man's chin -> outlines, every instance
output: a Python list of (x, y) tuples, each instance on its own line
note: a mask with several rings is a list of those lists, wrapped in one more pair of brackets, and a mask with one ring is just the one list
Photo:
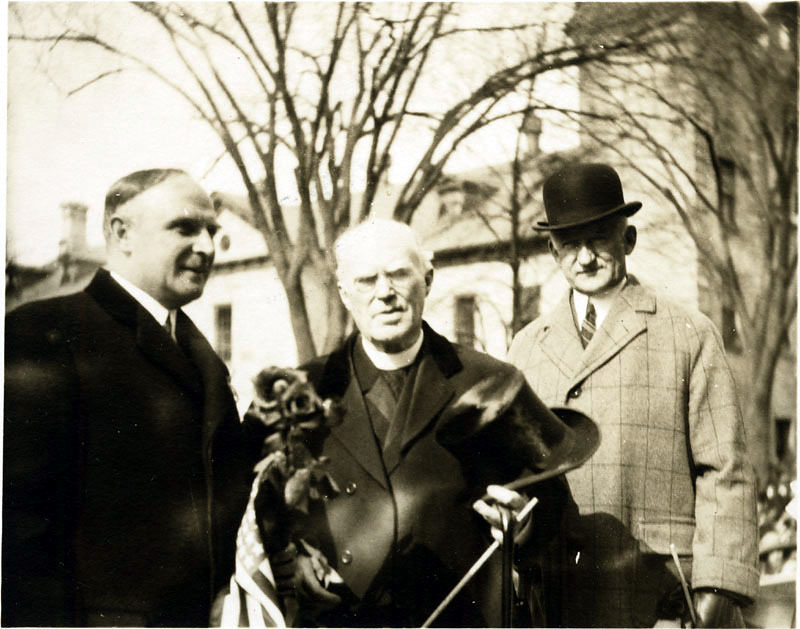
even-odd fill
[(185, 305), (201, 297), (203, 293), (205, 285), (205, 282), (197, 282), (183, 281), (177, 290), (173, 291), (173, 297), (175, 302), (180, 302), (180, 306)]
[(413, 340), (409, 342), (409, 330), (405, 329), (401, 330), (391, 329), (393, 330), (375, 330), (370, 340), (374, 345), (383, 351), (390, 353), (396, 353), (405, 350), (413, 344)]
[(610, 290), (618, 283), (607, 277), (583, 277), (576, 280), (573, 287), (579, 292), (589, 296), (597, 294), (601, 294)]

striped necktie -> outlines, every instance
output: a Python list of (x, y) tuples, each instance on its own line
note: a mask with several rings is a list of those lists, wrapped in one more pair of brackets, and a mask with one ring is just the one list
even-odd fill
[(580, 332), (581, 341), (584, 348), (589, 344), (596, 331), (596, 310), (590, 299), (587, 303), (587, 309)]

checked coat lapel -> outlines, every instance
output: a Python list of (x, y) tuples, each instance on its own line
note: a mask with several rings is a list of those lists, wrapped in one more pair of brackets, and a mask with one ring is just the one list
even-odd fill
[(562, 372), (570, 382), (569, 390), (573, 388), (617, 354), (636, 337), (647, 329), (645, 317), (638, 313), (655, 313), (655, 299), (644, 291), (636, 278), (629, 275), (625, 286), (615, 300), (610, 311), (590, 342), (584, 350), (580, 340), (580, 335), (574, 323), (571, 304), (570, 292), (563, 298), (549, 317), (551, 325), (549, 330), (542, 340), (542, 348), (549, 358)]
[(595, 334), (585, 351), (573, 377), (575, 384), (581, 382), (590, 374), (608, 361), (636, 337), (647, 330), (646, 319), (638, 313), (643, 312), (655, 313), (655, 300), (644, 292), (636, 279), (629, 276), (627, 283), (615, 300), (606, 318)]

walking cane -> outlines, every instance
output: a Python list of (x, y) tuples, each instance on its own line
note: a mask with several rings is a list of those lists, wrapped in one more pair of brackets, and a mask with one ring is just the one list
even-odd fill
[(515, 523), (508, 509), (498, 506), (500, 512), (503, 537), (501, 557), (501, 627), (508, 628), (512, 627), (513, 601), (514, 597), (513, 584), (514, 535)]
[[(478, 571), (501, 545), (497, 540), (494, 540), (445, 598), (421, 626), (423, 629), (429, 627), (458, 594), (475, 575)], [(534, 497), (519, 511), (515, 519), (515, 523), (519, 523), (523, 522), (533, 508), (538, 502), (538, 498)], [(513, 536), (510, 545), (513, 553)], [(508, 565), (513, 565), (513, 555)]]

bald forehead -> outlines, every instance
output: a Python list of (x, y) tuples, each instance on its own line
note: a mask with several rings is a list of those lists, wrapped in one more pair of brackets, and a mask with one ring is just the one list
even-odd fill
[(425, 257), (413, 231), (407, 225), (391, 221), (375, 221), (362, 224), (345, 232), (336, 243), (334, 249), (338, 269), (346, 269), (356, 266), (360, 266), (372, 260), (383, 259), (408, 259), (422, 271), (425, 266)]
[(158, 211), (163, 209), (164, 204), (173, 205), (177, 203), (184, 206), (186, 210), (192, 209), (209, 210), (214, 211), (209, 197), (200, 185), (188, 175), (178, 174), (169, 177), (139, 194), (117, 208), (117, 212), (132, 213)]

